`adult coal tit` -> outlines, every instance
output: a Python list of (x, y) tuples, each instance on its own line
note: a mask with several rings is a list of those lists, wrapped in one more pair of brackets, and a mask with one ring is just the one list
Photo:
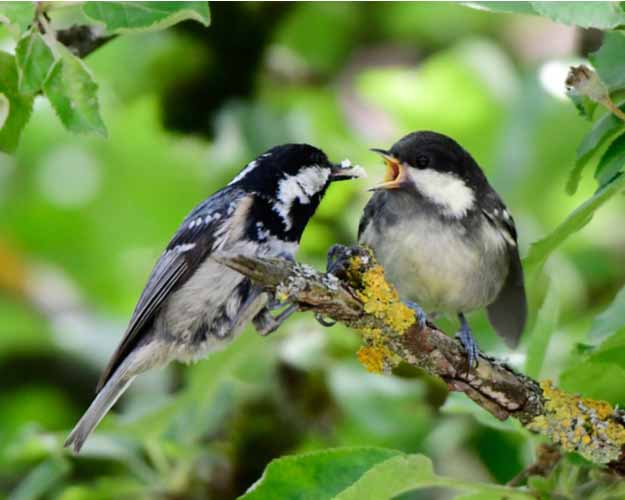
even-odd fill
[(251, 162), (226, 186), (198, 205), (184, 220), (156, 264), (140, 297), (122, 340), (103, 373), (96, 391), (96, 397), (64, 443), (78, 452), (91, 432), (138, 374), (174, 360), (189, 362), (223, 347), (236, 336), (250, 320), (262, 335), (272, 331), (293, 311), (292, 307), (276, 318), (268, 310), (269, 297), (243, 276), (211, 259), (215, 252), (293, 259), (303, 232), (331, 182), (361, 176), (363, 170), (344, 161), (341, 165), (332, 164), (321, 150), (306, 144), (288, 144), (274, 147)]
[(477, 364), (478, 349), (464, 314), (473, 310), (486, 308), (489, 320), (494, 329), (512, 347), (516, 346), (525, 324), (527, 308), (523, 273), (517, 246), (517, 235), (513, 219), (499, 196), (489, 184), (483, 172), (469, 153), (449, 137), (431, 131), (420, 131), (406, 135), (388, 150), (373, 149), (383, 157), (387, 167), (385, 182), (373, 188), (374, 193), (365, 208), (358, 230), (359, 243), (370, 247), (384, 268), (387, 279), (396, 286), (401, 297), (416, 311), (421, 323), (425, 323), (426, 313), (457, 313), (461, 325), (458, 336), (467, 353), (469, 369)]

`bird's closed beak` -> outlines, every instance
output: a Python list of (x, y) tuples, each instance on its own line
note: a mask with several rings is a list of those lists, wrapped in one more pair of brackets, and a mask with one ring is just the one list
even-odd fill
[(407, 172), (405, 166), (389, 152), (385, 150), (374, 148), (370, 150), (377, 153), (383, 157), (387, 168), (384, 179), (384, 182), (369, 189), (369, 191), (375, 191), (385, 189), (397, 189), (406, 185), (407, 181)]
[(345, 180), (357, 178), (365, 178), (367, 175), (363, 168), (358, 165), (352, 165), (351, 161), (346, 159), (339, 164), (333, 164), (331, 167), (330, 181), (336, 181)]

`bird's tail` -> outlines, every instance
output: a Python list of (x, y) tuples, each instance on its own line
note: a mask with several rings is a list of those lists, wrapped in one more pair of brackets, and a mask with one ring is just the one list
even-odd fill
[(73, 447), (74, 452), (78, 453), (82, 447), (86, 439), (106, 414), (128, 387), (135, 377), (135, 373), (129, 373), (128, 367), (128, 363), (122, 363), (109, 379), (99, 392), (89, 407), (69, 435), (64, 444), (65, 447)]

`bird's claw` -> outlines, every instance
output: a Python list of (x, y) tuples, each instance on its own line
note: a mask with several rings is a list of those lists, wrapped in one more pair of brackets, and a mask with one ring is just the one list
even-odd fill
[(350, 248), (343, 245), (335, 244), (330, 249), (327, 254), (326, 271), (333, 274), (338, 276), (341, 272), (345, 270), (347, 259), (351, 256)]
[(314, 316), (318, 323), (325, 327), (330, 327), (334, 326), (337, 322), (338, 321), (332, 320), (327, 320), (319, 313), (315, 313), (315, 315)]
[(270, 313), (268, 307), (262, 310), (254, 317), (252, 321), (259, 335), (266, 336), (278, 329), (284, 321), (290, 317), (297, 309), (297, 305), (291, 304), (282, 312), (275, 317)]
[(268, 302), (266, 306), (266, 308), (270, 311), (274, 311), (282, 308), (285, 304), (277, 299), (274, 295)]
[(426, 327), (427, 321), (427, 314), (420, 305), (412, 301), (408, 300), (404, 302), (406, 306), (415, 312), (415, 316), (420, 330)]
[(464, 348), (467, 358), (467, 373), (478, 366), (478, 359), (479, 351), (478, 346), (472, 334), (470, 327), (464, 318), (461, 318), (461, 327), (456, 336)]

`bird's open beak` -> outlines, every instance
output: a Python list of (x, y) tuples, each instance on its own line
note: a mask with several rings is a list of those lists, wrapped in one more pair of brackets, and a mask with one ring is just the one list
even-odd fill
[(330, 181), (336, 181), (345, 180), (357, 178), (365, 178), (367, 175), (363, 168), (358, 165), (352, 165), (351, 161), (347, 160), (343, 160), (340, 164), (333, 164), (331, 167)]
[(369, 191), (375, 191), (385, 189), (397, 189), (403, 187), (407, 182), (407, 172), (405, 166), (389, 152), (385, 150), (374, 148), (370, 150), (377, 153), (383, 157), (387, 168), (384, 179), (384, 182), (369, 189)]

